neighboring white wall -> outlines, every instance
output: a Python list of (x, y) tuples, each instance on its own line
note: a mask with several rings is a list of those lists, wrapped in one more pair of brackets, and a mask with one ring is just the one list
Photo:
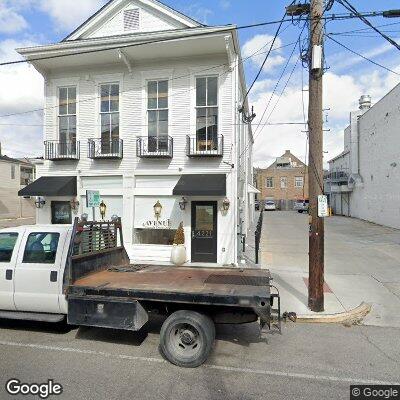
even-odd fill
[(387, 95), (376, 104), (359, 119), (359, 131), (360, 145), (359, 149), (360, 161), (360, 174), (363, 179), (363, 186), (356, 186), (351, 195), (351, 216), (367, 220), (376, 223), (400, 229), (400, 116), (399, 112), (400, 100), (400, 84)]
[[(20, 164), (16, 162), (0, 161), (0, 220), (5, 219), (31, 218), (35, 216), (35, 208), (33, 199), (25, 199), (18, 196), (18, 191), (24, 187), (20, 185), (21, 181), (20, 170)], [(12, 168), (14, 169), (14, 173), (13, 178), (11, 172)]]

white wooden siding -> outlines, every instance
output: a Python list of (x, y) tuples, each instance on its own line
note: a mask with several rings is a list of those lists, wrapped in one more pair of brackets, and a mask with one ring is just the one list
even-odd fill
[[(161, 31), (183, 28), (184, 25), (167, 18), (156, 11), (147, 9), (146, 7), (140, 6), (138, 2), (132, 1), (132, 2), (122, 9), (121, 9), (111, 18), (96, 30), (89, 35), (88, 38), (94, 38), (111, 36), (132, 33), (139, 33)], [(139, 29), (128, 31), (124, 29), (124, 11), (131, 9), (139, 9)]]
[[(228, 164), (234, 163), (232, 156), (232, 136), (235, 130), (233, 114), (234, 108), (232, 82), (232, 73), (223, 68), (209, 69), (227, 61), (223, 56), (213, 59), (204, 59), (200, 65), (199, 60), (187, 61), (176, 61), (172, 70), (171, 64), (155, 65), (149, 64), (134, 68), (132, 75), (123, 68), (89, 73), (85, 71), (71, 73), (71, 77), (58, 75), (49, 79), (46, 89), (45, 140), (58, 140), (57, 117), (58, 87), (66, 85), (76, 85), (78, 102), (77, 113), (77, 137), (80, 142), (80, 161), (45, 162), (39, 173), (43, 175), (69, 175), (79, 169), (82, 176), (97, 174), (131, 174), (135, 171), (177, 171), (181, 168), (188, 172), (192, 170), (197, 173), (213, 171), (230, 172), (231, 168)], [(186, 135), (195, 136), (195, 94), (194, 79), (196, 72), (207, 70), (211, 73), (219, 72), (219, 134), (224, 136), (224, 158), (209, 158), (191, 159), (186, 156)], [(172, 160), (141, 159), (136, 157), (136, 139), (140, 136), (147, 136), (146, 79), (160, 78), (160, 70), (170, 70), (169, 93), (169, 134), (174, 140), (174, 156)], [(99, 102), (99, 85), (105, 82), (120, 82), (120, 137), (124, 143), (124, 156), (121, 161), (105, 160), (92, 160), (87, 157), (88, 139), (100, 137)]]

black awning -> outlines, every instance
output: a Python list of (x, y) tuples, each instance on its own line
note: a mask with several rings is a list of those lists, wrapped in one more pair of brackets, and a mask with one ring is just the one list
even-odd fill
[(76, 176), (53, 176), (51, 177), (41, 177), (18, 192), (19, 196), (77, 196), (77, 180)]
[(173, 195), (184, 196), (226, 196), (226, 174), (190, 174), (181, 176), (181, 177), (173, 190)]

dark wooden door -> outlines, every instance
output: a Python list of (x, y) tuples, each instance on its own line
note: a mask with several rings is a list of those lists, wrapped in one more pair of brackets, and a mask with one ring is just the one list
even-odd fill
[(209, 201), (197, 201), (192, 203), (192, 207), (191, 211), (192, 215), (191, 222), (192, 235), (191, 250), (191, 258), (192, 262), (210, 262), (217, 263), (217, 202)]

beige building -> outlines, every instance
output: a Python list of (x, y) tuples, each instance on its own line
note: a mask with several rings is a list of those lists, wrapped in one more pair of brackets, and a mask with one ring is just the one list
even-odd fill
[(8, 220), (16, 220), (23, 219), (23, 222), (34, 223), (36, 211), (35, 210), (34, 198), (24, 198), (18, 196), (18, 191), (23, 188), (34, 180), (35, 171), (35, 167), (29, 160), (21, 159), (15, 159), (1, 154), (1, 146), (0, 148), (0, 226), (4, 226), (8, 224)]
[(257, 187), (261, 192), (258, 198), (262, 201), (269, 200), (274, 200), (277, 207), (283, 210), (293, 210), (294, 201), (300, 199), (308, 199), (308, 167), (288, 150), (282, 156), (277, 158), (267, 169), (257, 169)]

